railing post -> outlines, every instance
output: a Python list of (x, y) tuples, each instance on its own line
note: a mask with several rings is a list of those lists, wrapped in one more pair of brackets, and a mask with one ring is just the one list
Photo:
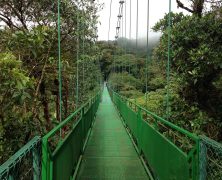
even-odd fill
[(33, 180), (40, 180), (40, 156), (39, 151), (37, 146), (34, 150), (33, 148), (32, 154), (33, 158)]
[(49, 173), (50, 164), (48, 148), (48, 139), (47, 139), (43, 137), (42, 144), (42, 180), (46, 180), (49, 179), (50, 174)]
[(198, 169), (199, 175), (199, 180), (206, 180), (207, 174), (207, 150), (206, 146), (200, 137), (199, 144), (199, 151), (198, 153), (199, 157), (199, 161), (198, 165), (199, 165)]
[(84, 120), (85, 122), (85, 117), (84, 112), (85, 114), (84, 110), (84, 106), (81, 111), (81, 131), (82, 135), (81, 136), (82, 140), (81, 138), (82, 142), (82, 153), (81, 151), (82, 155), (84, 151), (84, 145), (86, 136), (85, 138), (85, 125)]
[(137, 144), (139, 153), (140, 155), (142, 153), (141, 146), (141, 123), (142, 117), (141, 112), (141, 108), (138, 107), (137, 118), (137, 138), (136, 136), (137, 140)]

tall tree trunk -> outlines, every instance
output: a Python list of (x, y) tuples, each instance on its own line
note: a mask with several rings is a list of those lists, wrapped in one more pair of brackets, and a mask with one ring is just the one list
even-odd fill
[(195, 0), (193, 6), (193, 8), (194, 14), (200, 17), (202, 16), (202, 14), (204, 6), (204, 0)]

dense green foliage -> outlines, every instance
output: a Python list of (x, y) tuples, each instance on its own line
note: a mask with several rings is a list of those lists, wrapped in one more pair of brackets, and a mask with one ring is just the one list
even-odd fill
[[(195, 132), (204, 132), (213, 139), (221, 139), (221, 128), (222, 124), (221, 119), (222, 115), (220, 110), (222, 106), (222, 93), (218, 84), (220, 81), (222, 71), (221, 60), (221, 34), (222, 32), (220, 27), (222, 22), (220, 18), (218, 18), (216, 13), (210, 12), (202, 17), (192, 16), (188, 16), (184, 17), (173, 26), (172, 31), (172, 50), (171, 54), (172, 64), (172, 71), (180, 79), (179, 83), (179, 91), (172, 90), (172, 97), (176, 91), (180, 98), (183, 99), (187, 106), (187, 109), (179, 108), (179, 111), (184, 112), (183, 118), (189, 120), (192, 126), (196, 124), (200, 127)], [(154, 59), (164, 61), (167, 57), (167, 55), (163, 53), (167, 51), (167, 30), (165, 30), (161, 39), (160, 45), (155, 50)], [(191, 113), (195, 117), (190, 117), (190, 111)], [(172, 78), (173, 82), (178, 82), (173, 78)], [(172, 117), (175, 113), (172, 109)], [(198, 124), (194, 122), (198, 120)]]
[[(57, 5), (53, 0), (1, 0), (0, 5), (0, 22), (4, 24), (0, 31), (0, 125), (0, 163), (5, 160), (35, 135), (43, 135), (59, 123), (59, 83), (58, 74)], [(110, 86), (121, 94), (137, 102), (146, 108), (162, 117), (166, 118), (166, 68), (168, 44), (168, 13), (152, 28), (156, 32), (161, 32), (161, 38), (157, 44), (158, 39), (152, 39), (148, 48), (144, 39), (139, 40), (138, 50), (135, 46), (135, 40), (120, 39), (116, 42), (97, 42), (97, 28), (98, 18), (96, 13), (102, 6), (90, 0), (67, 0), (61, 2), (61, 30), (62, 74), (62, 117), (65, 118), (99, 89), (102, 79), (102, 72), (104, 80), (109, 82)], [(222, 18), (221, 6), (215, 6), (208, 12), (203, 12), (203, 1), (193, 1), (190, 10), (194, 15), (186, 16), (181, 13), (177, 14), (172, 13), (171, 48), (171, 68), (169, 89), (170, 93), (170, 115), (169, 120), (177, 125), (197, 134), (204, 134), (218, 141), (222, 140), (222, 46)], [(181, 4), (177, 6), (184, 8)]]
[[(186, 16), (181, 13), (177, 14), (172, 13), (171, 47), (171, 69), (169, 89), (170, 93), (169, 102), (170, 100), (170, 115), (169, 120), (177, 125), (197, 134), (204, 134), (216, 140), (221, 141), (222, 137), (222, 116), (221, 112), (222, 104), (221, 78), (222, 74), (221, 39), (222, 35), (221, 26), (222, 22), (218, 11), (210, 11), (201, 17), (194, 15), (190, 16)], [(133, 66), (135, 74), (127, 70), (118, 68), (118, 64), (128, 64), (129, 58), (122, 56), (115, 57), (117, 62), (116, 73), (110, 76), (109, 83), (122, 94), (130, 98), (136, 98), (136, 101), (141, 105), (161, 116), (166, 118), (166, 67), (168, 46), (168, 14), (153, 27), (153, 31), (160, 31), (162, 35), (159, 43), (152, 52), (152, 60), (148, 59), (147, 70), (147, 102), (145, 102), (145, 96), (141, 93), (145, 93), (146, 75), (146, 59), (143, 57), (144, 53), (139, 53), (136, 58), (135, 51), (130, 53), (135, 57)]]
[[(0, 1), (0, 19), (4, 24), (2, 29), (0, 29), (0, 52), (1, 50), (0, 59), (0, 105), (0, 163), (5, 160), (22, 146), (35, 135), (43, 135), (59, 123), (59, 81), (58, 77), (57, 12), (57, 5), (56, 1), (46, 0), (42, 1), (36, 0), (16, 0), (4, 1)], [(61, 30), (62, 74), (62, 117), (65, 118), (79, 106), (95, 93), (100, 88), (101, 78), (101, 74), (99, 64), (99, 55), (98, 47), (95, 42), (97, 37), (96, 32), (97, 17), (96, 13), (102, 6), (90, 0), (78, 1), (67, 0), (61, 2)], [(78, 90), (77, 87), (77, 54), (78, 56)]]
[[(30, 125), (35, 122), (29, 120), (32, 114), (30, 113), (32, 104), (31, 97), (33, 94), (34, 83), (32, 78), (28, 77), (26, 72), (21, 68), (22, 62), (16, 59), (12, 54), (8, 53), (2, 53), (0, 56), (0, 80), (1, 84), (0, 95), (0, 102), (1, 106), (0, 111), (0, 115), (1, 123), (0, 130), (1, 142), (0, 151), (1, 153), (5, 151), (11, 153), (16, 150), (22, 145), (22, 142), (27, 141), (28, 136), (30, 131), (34, 132), (35, 130), (34, 126)], [(35, 124), (35, 127), (41, 127)], [(32, 130), (27, 127), (33, 127)], [(20, 137), (18, 142), (18, 137)]]

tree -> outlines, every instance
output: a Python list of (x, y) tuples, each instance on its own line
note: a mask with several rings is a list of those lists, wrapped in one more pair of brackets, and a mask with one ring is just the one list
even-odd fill
[[(219, 109), (222, 104), (222, 94), (218, 87), (219, 85), (215, 86), (221, 78), (222, 70), (221, 61), (222, 57), (220, 52), (222, 51), (220, 43), (221, 42), (222, 32), (220, 27), (221, 23), (221, 18), (218, 18), (216, 12), (210, 12), (201, 18), (194, 16), (186, 16), (172, 27), (172, 46), (171, 59), (172, 71), (180, 76), (183, 82), (181, 85), (181, 98), (184, 98), (188, 104), (197, 106), (202, 111), (206, 112), (209, 117), (214, 119), (214, 121), (207, 124), (205, 132), (213, 138), (217, 139), (221, 137), (219, 133), (213, 137), (212, 134), (216, 133), (215, 129), (219, 129), (216, 127), (221, 127), (221, 121), (219, 120), (222, 115)], [(168, 35), (167, 31), (164, 32), (159, 45), (154, 54), (156, 59), (166, 62), (167, 56), (166, 51), (167, 53)]]
[(183, 5), (185, 4), (180, 1), (182, 0), (176, 0), (178, 7), (179, 7), (188, 11), (189, 12), (193, 13), (193, 14), (198, 16), (201, 17), (202, 15), (203, 10), (204, 8), (204, 4), (205, 0), (191, 0), (191, 4), (190, 7)]
[[(163, 33), (163, 32), (167, 30), (168, 26), (169, 22), (168, 24), (169, 13), (167, 14), (165, 14), (165, 15), (162, 19), (158, 21), (152, 29), (155, 31), (153, 32), (159, 32), (159, 31)], [(183, 13), (175, 13), (171, 12), (171, 20), (172, 26), (173, 26), (180, 22), (185, 16), (184, 17)]]
[[(33, 96), (33, 88), (34, 83), (33, 79), (27, 76), (28, 73), (21, 68), (22, 62), (16, 59), (12, 54), (8, 53), (0, 53), (0, 80), (1, 84), (0, 93), (0, 135), (1, 139), (0, 148), (0, 163), (4, 162), (8, 157), (11, 154), (23, 145), (28, 140), (31, 133), (35, 134), (35, 131), (40, 128), (39, 125), (32, 121), (32, 115), (31, 111), (32, 103), (31, 96)], [(36, 127), (34, 128), (33, 123)]]
[[(4, 104), (7, 104), (9, 110), (15, 108), (18, 112), (13, 116), (8, 116), (4, 114), (4, 122), (10, 122), (7, 127), (1, 125), (1, 129), (10, 137), (10, 127), (15, 127), (12, 123), (21, 125), (21, 131), (18, 131), (17, 136), (22, 136), (21, 145), (25, 143), (36, 134), (43, 135), (59, 123), (59, 89), (57, 49), (57, 2), (50, 0), (0, 0), (0, 21), (4, 23), (3, 27), (0, 31), (0, 51), (9, 54), (6, 61), (15, 63), (20, 65), (13, 66), (14, 70), (18, 69), (20, 76), (22, 73), (24, 80), (33, 82), (31, 88), (26, 87), (27, 83), (22, 92), (31, 96), (25, 100), (31, 99), (28, 108), (19, 109), (22, 106), (12, 99), (10, 94), (4, 98)], [(78, 105), (85, 103), (92, 94), (98, 91), (101, 74), (98, 60), (99, 56), (98, 52), (98, 48), (95, 43), (97, 38), (96, 29), (98, 18), (96, 13), (102, 6), (91, 0), (84, 0), (82, 1), (74, 0), (61, 1), (61, 25), (62, 79), (62, 116), (64, 120), (70, 113), (76, 110), (77, 100), (76, 94), (77, 76), (77, 63), (78, 63), (79, 84), (78, 82), (79, 94)], [(1, 149), (1, 157), (6, 158), (18, 149), (10, 140), (7, 141), (5, 134), (1, 134), (0, 140), (4, 137), (5, 142)], [(4, 87), (8, 84), (1, 80), (0, 85), (3, 88), (1, 94), (7, 94), (11, 87), (17, 91), (16, 86)], [(6, 80), (14, 82), (10, 76), (4, 75)], [(10, 72), (10, 66), (4, 66), (5, 70)], [(31, 125), (26, 123), (31, 119)], [(27, 117), (23, 117), (22, 111)], [(77, 61), (77, 50), (79, 55)], [(27, 130), (22, 134), (23, 129)], [(8, 148), (13, 151), (7, 151)], [(26, 110), (25, 113), (21, 110)]]
[[(217, 8), (222, 6), (222, 1), (220, 0), (186, 0), (188, 1), (188, 2), (184, 3), (186, 2), (184, 2), (185, 0), (176, 0), (178, 7), (179, 7), (186, 10), (187, 11), (199, 17), (202, 17), (203, 12), (205, 7), (209, 8), (210, 7), (212, 9), (217, 9)], [(187, 3), (190, 2), (189, 3), (189, 4)]]

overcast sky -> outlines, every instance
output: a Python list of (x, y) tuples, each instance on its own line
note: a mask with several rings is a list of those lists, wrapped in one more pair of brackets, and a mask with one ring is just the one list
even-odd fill
[[(162, 18), (163, 18), (164, 14), (168, 12), (169, 10), (168, 0), (150, 0), (150, 28), (153, 27), (158, 20)], [(109, 15), (110, 9), (110, 0), (99, 0), (100, 3), (104, 3), (104, 8), (99, 13), (100, 18), (99, 19), (101, 24), (98, 25), (98, 32), (99, 40), (108, 40)], [(139, 0), (139, 38), (141, 38), (146, 37), (146, 33), (147, 29), (146, 30), (147, 18), (147, 0)], [(119, 0), (113, 0), (112, 5), (111, 27), (110, 34), (110, 39), (112, 40), (115, 38), (117, 21), (117, 16), (119, 12)], [(135, 38), (136, 32), (136, 4), (137, 0), (131, 0), (132, 2), (132, 38)], [(126, 0), (127, 12), (126, 10), (127, 16), (127, 21), (126, 19), (127, 29), (127, 38), (129, 38), (129, 26), (130, 18), (129, 14), (130, 10), (130, 0)], [(177, 8), (176, 0), (172, 0), (172, 11), (175, 12), (185, 12), (181, 9)], [(153, 36), (152, 30), (150, 29), (150, 35)], [(123, 29), (124, 33), (125, 36), (125, 29)], [(122, 14), (125, 15), (125, 12)]]

